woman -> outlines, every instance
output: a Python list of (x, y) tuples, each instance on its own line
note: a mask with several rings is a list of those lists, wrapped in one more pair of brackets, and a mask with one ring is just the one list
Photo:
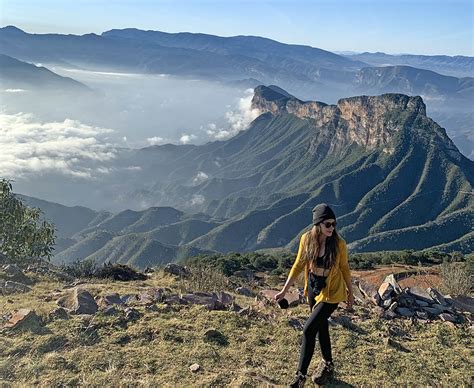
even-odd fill
[(313, 228), (301, 236), (297, 257), (282, 291), (275, 295), (276, 301), (280, 301), (303, 270), (305, 271), (305, 285), (304, 294), (308, 299), (311, 314), (306, 323), (303, 332), (303, 337), (298, 369), (291, 387), (303, 387), (306, 379), (306, 374), (314, 351), (317, 333), (323, 358), (312, 378), (313, 382), (320, 385), (325, 384), (333, 375), (334, 367), (332, 358), (328, 324), (328, 318), (336, 309), (339, 302), (347, 301), (347, 308), (352, 308), (354, 299), (352, 290), (350, 269), (349, 269), (346, 243), (338, 234), (336, 230), (336, 217), (332, 209), (326, 204), (319, 204), (313, 210)]

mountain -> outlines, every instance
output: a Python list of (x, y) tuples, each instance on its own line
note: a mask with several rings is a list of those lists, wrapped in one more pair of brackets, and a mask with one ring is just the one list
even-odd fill
[(432, 71), (419, 69), (408, 66), (387, 66), (383, 67), (369, 67), (359, 70), (356, 74), (354, 82), (356, 91), (360, 91), (376, 94), (395, 92), (412, 95), (422, 95), (427, 99), (450, 99), (464, 100), (470, 105), (474, 98), (474, 78), (467, 77), (463, 78), (458, 78), (439, 74)]
[[(309, 46), (285, 44), (270, 39), (253, 36), (222, 37), (204, 34), (145, 31), (131, 28), (110, 30), (98, 35), (29, 34), (13, 26), (0, 28), (0, 53), (23, 60), (80, 69), (171, 75), (204, 79), (238, 87), (254, 87), (260, 84), (275, 84), (302, 99), (325, 101), (334, 104), (341, 98), (352, 95), (372, 95), (390, 92), (422, 96), (427, 104), (430, 116), (447, 130), (458, 146), (470, 157), (474, 152), (471, 142), (465, 138), (464, 134), (471, 131), (474, 112), (472, 105), (473, 87), (473, 57), (421, 56), (391, 56), (381, 53), (344, 56)], [(17, 96), (8, 96), (8, 101), (22, 111), (24, 106), (31, 106), (31, 102), (22, 100)], [(43, 110), (52, 111), (58, 107), (43, 106)]]
[(67, 91), (71, 93), (82, 93), (91, 91), (87, 86), (77, 81), (70, 78), (59, 76), (46, 68), (41, 66), (36, 66), (13, 58), (6, 55), (0, 54), (0, 89), (22, 89), (40, 91)]
[(347, 58), (361, 61), (374, 66), (387, 66), (404, 65), (433, 71), (442, 74), (460, 78), (465, 77), (474, 77), (474, 58), (465, 56), (457, 56), (435, 55), (431, 56), (423, 55), (391, 55), (379, 52), (375, 53), (370, 53), (366, 52), (361, 54), (346, 55)]
[[(352, 252), (387, 250), (439, 248), (472, 251), (474, 218), (474, 162), (463, 156), (440, 126), (426, 115), (426, 107), (421, 97), (392, 94), (343, 98), (335, 105), (312, 101), (302, 101), (278, 87), (259, 86), (255, 90), (251, 107), (261, 112), (248, 129), (225, 141), (211, 142), (201, 146), (189, 145), (164, 145), (135, 150), (123, 150), (113, 162), (123, 165), (127, 162), (142, 168), (133, 172), (133, 188), (128, 194), (140, 193), (140, 200), (154, 201), (156, 207), (141, 211), (128, 210), (112, 215), (74, 235), (91, 239), (99, 248), (94, 252), (84, 250), (84, 244), (70, 247), (67, 256), (72, 257), (80, 252), (101, 262), (109, 260), (146, 265), (155, 262), (171, 261), (190, 253), (244, 251), (282, 247), (295, 250), (300, 236), (311, 224), (311, 209), (319, 202), (330, 203), (337, 215), (339, 232), (345, 238)], [(117, 191), (125, 194), (130, 183), (128, 176), (120, 175), (120, 180), (113, 182)], [(195, 182), (195, 176), (206, 175), (206, 180)], [(66, 250), (60, 258), (66, 259)]]

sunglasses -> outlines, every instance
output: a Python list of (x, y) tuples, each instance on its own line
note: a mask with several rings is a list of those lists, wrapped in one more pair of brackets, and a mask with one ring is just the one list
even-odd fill
[(322, 223), (325, 227), (326, 228), (328, 229), (329, 228), (332, 226), (332, 227), (336, 228), (337, 222), (335, 221), (333, 222), (322, 222)]

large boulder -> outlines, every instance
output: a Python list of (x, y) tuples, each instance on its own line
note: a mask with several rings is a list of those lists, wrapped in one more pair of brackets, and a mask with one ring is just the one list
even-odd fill
[(35, 311), (30, 309), (20, 309), (12, 315), (12, 317), (5, 323), (3, 327), (8, 329), (27, 328), (37, 328), (43, 325), (42, 321)]
[(93, 296), (85, 289), (76, 287), (68, 294), (58, 300), (57, 304), (67, 309), (74, 314), (94, 314), (98, 311), (98, 306)]
[(189, 270), (185, 267), (181, 265), (173, 263), (168, 263), (163, 269), (164, 272), (167, 273), (177, 276), (183, 277), (187, 278), (190, 274)]
[(33, 284), (33, 281), (24, 274), (23, 272), (17, 265), (13, 264), (8, 264), (3, 266), (1, 271), (0, 272), (0, 278), (11, 281), (24, 284), (29, 285)]

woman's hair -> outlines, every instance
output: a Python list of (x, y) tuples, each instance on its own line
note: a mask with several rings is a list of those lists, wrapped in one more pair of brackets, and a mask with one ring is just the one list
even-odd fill
[[(303, 255), (303, 259), (309, 261), (311, 270), (314, 270), (316, 267), (316, 263), (317, 257), (319, 250), (319, 237), (322, 233), (320, 224), (316, 225), (313, 225), (312, 229), (306, 232), (306, 237), (304, 243)], [(327, 237), (326, 244), (327, 253), (329, 258), (329, 269), (335, 264), (336, 258), (338, 252), (339, 236), (335, 228), (331, 236)]]

